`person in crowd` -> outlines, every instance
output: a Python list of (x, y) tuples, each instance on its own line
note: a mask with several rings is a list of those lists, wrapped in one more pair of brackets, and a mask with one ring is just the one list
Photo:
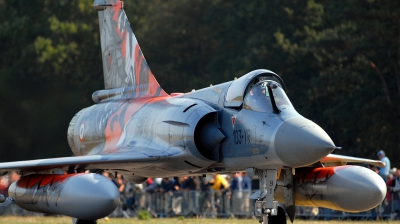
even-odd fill
[(170, 199), (170, 203), (169, 214), (170, 216), (175, 215), (182, 215), (187, 213), (187, 206), (183, 206), (184, 202), (184, 197), (185, 195), (183, 191), (182, 190), (182, 185), (185, 179), (185, 177), (177, 177), (175, 178), (174, 179), (174, 183), (171, 196)]
[(198, 214), (199, 197), (200, 183), (200, 178), (197, 176), (192, 176), (194, 177), (188, 176), (184, 176), (186, 177), (182, 177), (182, 179), (181, 190), (185, 192), (187, 194), (185, 194), (189, 200), (185, 201), (184, 203), (186, 208), (190, 209), (188, 215), (194, 215)]
[(230, 204), (231, 212), (236, 213), (240, 212), (240, 207), (242, 203), (243, 196), (242, 187), (242, 183), (243, 177), (238, 173), (236, 173), (232, 175), (232, 176), (230, 185), (229, 190), (231, 194), (230, 200)]
[(153, 182), (153, 178), (149, 177), (143, 184), (145, 189), (146, 188), (148, 187), (146, 186), (150, 186)]
[(208, 175), (202, 177), (200, 183), (201, 193), (199, 205), (199, 209), (201, 214), (201, 216), (205, 216), (206, 214), (210, 214), (215, 217), (216, 207), (215, 208), (214, 192), (212, 188), (211, 188), (213, 181), (214, 180), (212, 176)]
[(381, 151), (378, 151), (377, 155), (380, 161), (384, 162), (386, 166), (378, 168), (379, 169), (379, 173), (378, 174), (382, 177), (385, 182), (387, 182), (387, 176), (389, 175), (390, 167), (391, 166), (389, 158), (386, 156), (384, 151), (383, 150), (379, 150)]
[(242, 189), (242, 176), (238, 173), (236, 173), (232, 175), (231, 181), (229, 189), (232, 191), (237, 191)]
[(211, 185), (211, 188), (218, 192), (224, 189), (228, 189), (229, 185), (228, 181), (225, 178), (225, 177), (220, 174), (215, 174), (213, 175), (214, 179), (210, 181)]
[(248, 176), (246, 172), (241, 172), (240, 174), (242, 178), (241, 186), (242, 190), (244, 190), (251, 191), (252, 189), (252, 179)]
[(200, 182), (199, 177), (195, 176), (194, 177), (188, 176), (184, 176), (183, 178), (182, 176), (182, 180), (181, 189), (184, 191), (189, 191), (200, 190)]
[(157, 192), (159, 190), (162, 180), (162, 178), (154, 178), (156, 179), (149, 178), (147, 182), (146, 180), (147, 186), (145, 189), (146, 192), (151, 194)]
[(123, 194), (125, 189), (125, 185), (127, 181), (124, 179), (123, 178), (121, 174), (117, 174), (116, 178), (113, 180), (112, 180), (113, 182), (117, 187), (120, 193)]
[(138, 210), (141, 206), (140, 204), (141, 200), (143, 184), (135, 184), (129, 181), (126, 181), (125, 184), (124, 192), (126, 199), (124, 204), (122, 210), (126, 212), (127, 216), (135, 215), (137, 209)]
[(163, 214), (163, 216), (166, 215), (172, 216), (173, 214), (172, 206), (173, 196), (173, 191), (175, 191), (175, 187), (177, 187), (175, 184), (176, 180), (172, 178), (163, 178), (161, 182), (161, 187), (159, 191), (159, 192), (163, 194), (159, 195), (162, 197), (163, 203), (163, 210), (165, 214)]
[(8, 197), (8, 190), (10, 183), (10, 177), (9, 175), (5, 175), (0, 177), (0, 194), (4, 196), (4, 197)]
[(149, 178), (146, 185), (145, 191), (147, 194), (145, 205), (145, 206), (150, 213), (154, 216), (156, 217), (157, 216), (156, 214), (159, 209), (159, 205), (158, 207), (157, 205), (161, 204), (160, 199), (160, 194), (158, 194), (159, 190), (161, 187), (162, 178)]
[(112, 181), (112, 180), (111, 176), (109, 172), (104, 171), (102, 174), (103, 176)]
[(400, 169), (397, 169), (396, 171), (396, 175), (395, 175), (391, 184), (388, 188), (391, 192), (393, 204), (394, 213), (395, 212), (397, 217), (400, 217)]
[(396, 167), (395, 167), (391, 169), (389, 173), (386, 185), (387, 185), (387, 192), (386, 197), (384, 201), (385, 206), (384, 207), (383, 214), (384, 216), (388, 216), (392, 213), (394, 213), (394, 207), (393, 198), (392, 185), (394, 186), (395, 177), (397, 169)]
[(162, 193), (168, 193), (175, 190), (175, 180), (172, 178), (163, 178), (161, 182), (161, 186), (160, 191)]
[(242, 178), (241, 184), (242, 194), (243, 194), (241, 206), (240, 211), (245, 212), (251, 212), (250, 210), (251, 208), (249, 196), (252, 194), (252, 179), (248, 176), (246, 172), (241, 172), (240, 174)]
[(224, 201), (223, 201), (226, 190), (229, 188), (229, 184), (225, 177), (220, 174), (215, 174), (214, 173), (213, 178), (210, 182), (211, 183), (211, 187), (213, 190), (214, 194), (215, 204), (217, 211), (218, 212), (222, 212), (223, 206)]
[(118, 217), (122, 216), (122, 214), (124, 206), (126, 200), (126, 196), (124, 191), (125, 189), (125, 184), (127, 181), (123, 179), (123, 178), (121, 174), (117, 174), (113, 179), (109, 173), (105, 172), (107, 174), (102, 174), (104, 175), (114, 183), (118, 189), (120, 194), (120, 202), (118, 205), (118, 206), (113, 213), (113, 216)]

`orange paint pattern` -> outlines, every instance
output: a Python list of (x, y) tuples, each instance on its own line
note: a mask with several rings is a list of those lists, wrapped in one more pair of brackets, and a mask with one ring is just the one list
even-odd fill
[[(122, 56), (125, 60), (126, 56), (126, 46), (127, 36), (128, 32), (126, 30), (122, 31), (121, 32), (121, 27), (116, 26), (115, 29), (116, 29), (116, 33), (118, 34), (121, 41), (121, 50)], [(113, 9), (113, 18), (112, 18), (115, 23), (119, 25), (119, 15), (122, 8), (121, 6), (122, 2), (118, 0), (113, 4), (112, 11)]]
[[(135, 47), (135, 54), (134, 52), (135, 57), (135, 61), (134, 63), (135, 69), (136, 85), (141, 84), (140, 75), (140, 70), (142, 65), (143, 57), (139, 46), (138, 43)], [(138, 94), (140, 90), (140, 88), (136, 88), (136, 94)]]
[[(106, 141), (105, 147), (102, 153), (107, 153), (114, 152), (117, 148), (117, 144), (122, 136), (123, 131), (124, 127), (135, 113), (136, 113), (146, 104), (150, 104), (162, 100), (170, 96), (163, 96), (165, 97), (149, 98), (141, 98), (133, 99), (124, 103), (119, 109), (119, 110), (112, 114), (109, 118), (106, 126), (104, 130)], [(122, 115), (123, 117), (123, 126), (121, 126), (120, 121)]]
[(63, 182), (67, 179), (74, 176), (81, 175), (83, 174), (81, 173), (76, 173), (72, 174), (34, 174), (22, 177), (17, 183), (17, 187), (24, 188), (28, 189), (33, 187), (38, 184), (39, 184), (39, 188), (50, 184), (51, 185), (55, 183), (59, 184)]
[(323, 167), (315, 168), (310, 170), (308, 169), (299, 174), (299, 183), (310, 182), (316, 182), (323, 181), (327, 179), (333, 175), (338, 171), (346, 168), (351, 166), (338, 166), (336, 167)]
[[(134, 73), (136, 80), (135, 84), (138, 86), (140, 84), (145, 84), (149, 85), (145, 87), (149, 92), (147, 94), (154, 95), (157, 93), (159, 85), (152, 73), (148, 67), (146, 67), (144, 72), (148, 74), (141, 74), (143, 64), (145, 60), (142, 52), (138, 43), (131, 47), (134, 48), (134, 62), (135, 69)], [(121, 49), (122, 58), (126, 59), (127, 51), (126, 47), (127, 47), (128, 36), (129, 34), (129, 30), (122, 30), (122, 27), (115, 26), (115, 30), (121, 41), (120, 45)], [(119, 21), (119, 15), (122, 8), (122, 2), (118, 0), (113, 4), (113, 15), (112, 19), (116, 24), (120, 24)], [(141, 83), (145, 80), (141, 80), (141, 76), (143, 79), (143, 75), (148, 75), (148, 83)], [(141, 88), (136, 88), (136, 94), (140, 94)], [(162, 89), (161, 94), (163, 96), (167, 95)]]

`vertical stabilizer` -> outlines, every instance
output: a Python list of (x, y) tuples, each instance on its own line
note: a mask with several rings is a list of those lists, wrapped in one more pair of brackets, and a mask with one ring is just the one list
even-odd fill
[(99, 17), (102, 55), (105, 89), (112, 89), (128, 87), (134, 92), (132, 97), (139, 97), (144, 95), (151, 96), (162, 96), (167, 95), (157, 82), (150, 69), (145, 59), (123, 9), (123, 3), (119, 0), (94, 0), (94, 8), (98, 11)]

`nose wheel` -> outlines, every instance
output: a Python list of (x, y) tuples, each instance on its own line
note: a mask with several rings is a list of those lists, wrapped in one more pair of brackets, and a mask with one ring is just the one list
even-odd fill
[(265, 202), (262, 200), (258, 200), (256, 201), (255, 214), (259, 219), (259, 223), (264, 224), (285, 224), (287, 223), (285, 211), (282, 207), (279, 207), (277, 201), (273, 201), (273, 207), (271, 208), (265, 208)]
[(250, 199), (256, 199), (254, 213), (256, 217), (258, 217), (260, 224), (286, 224), (286, 217), (284, 209), (278, 206), (278, 202), (273, 200), (274, 198), (274, 193), (276, 185), (277, 179), (277, 169), (271, 169), (265, 170), (255, 169), (255, 174), (259, 177), (260, 189), (252, 195), (251, 194)]
[(271, 224), (286, 224), (287, 222), (287, 221), (284, 209), (282, 207), (278, 207), (277, 211), (277, 215), (273, 216), (269, 216), (268, 219), (268, 223)]

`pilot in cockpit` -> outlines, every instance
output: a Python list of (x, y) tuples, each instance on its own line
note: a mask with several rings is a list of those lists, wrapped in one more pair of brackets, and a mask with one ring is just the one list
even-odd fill
[(264, 83), (260, 83), (253, 86), (246, 96), (244, 102), (244, 108), (248, 110), (251, 110), (261, 112), (265, 112), (272, 107), (269, 105), (271, 105), (269, 95), (267, 88)]

